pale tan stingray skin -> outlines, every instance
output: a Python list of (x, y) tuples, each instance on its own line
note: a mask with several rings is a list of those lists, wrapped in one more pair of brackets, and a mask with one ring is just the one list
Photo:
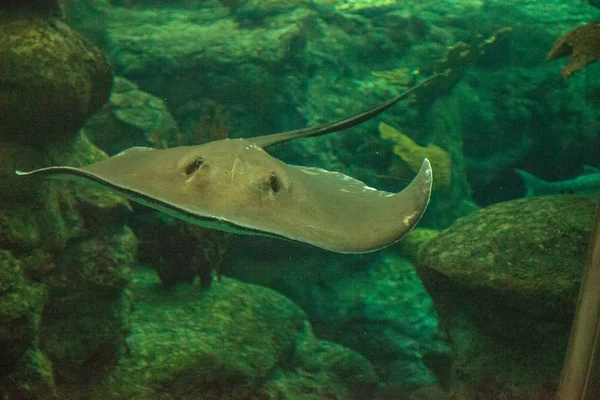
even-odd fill
[(428, 160), (424, 160), (421, 170), (407, 188), (396, 194), (376, 190), (359, 181), (340, 173), (313, 168), (288, 165), (266, 153), (263, 147), (295, 138), (336, 131), (340, 126), (348, 127), (382, 111), (393, 103), (388, 103), (333, 124), (324, 129), (320, 127), (275, 135), (274, 139), (264, 136), (251, 139), (227, 139), (196, 146), (184, 146), (161, 150), (137, 147), (132, 148), (101, 162), (79, 168), (61, 166), (44, 168), (28, 172), (16, 172), (20, 175), (34, 175), (71, 179), (84, 179), (116, 191), (133, 200), (201, 226), (241, 233), (253, 233), (285, 238), (341, 253), (363, 253), (377, 250), (396, 242), (416, 225), (428, 205), (432, 183), (432, 171)]
[(52, 167), (30, 172), (34, 174), (48, 174), (65, 177), (83, 178), (120, 192), (131, 199), (199, 225), (242, 233), (246, 231), (282, 237), (341, 253), (359, 253), (377, 250), (397, 241), (418, 222), (428, 203), (432, 180), (432, 172), (427, 159), (414, 181), (400, 193), (394, 194), (369, 188), (363, 183), (340, 173), (320, 169), (287, 165), (251, 142), (241, 139), (227, 139), (203, 145), (179, 147), (163, 150), (144, 148), (133, 148), (101, 162), (80, 168)]

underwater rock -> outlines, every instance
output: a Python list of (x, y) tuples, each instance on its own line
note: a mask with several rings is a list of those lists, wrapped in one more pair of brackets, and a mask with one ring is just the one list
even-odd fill
[(79, 32), (94, 43), (98, 47), (103, 48), (105, 33), (105, 15), (107, 9), (114, 5), (115, 0), (69, 0), (62, 3), (61, 7), (63, 11), (64, 19), (71, 27)]
[(79, 214), (82, 222), (82, 233), (86, 235), (97, 233), (123, 225), (124, 221), (130, 216), (132, 209), (128, 201), (114, 193), (91, 186), (87, 185), (76, 185), (72, 190), (75, 202), (75, 207)]
[(89, 41), (56, 18), (28, 17), (14, 17), (4, 16), (0, 21), (0, 35), (3, 39), (0, 44), (0, 118), (3, 122), (0, 128), (0, 139), (16, 141), (32, 145), (46, 145), (54, 141), (71, 140), (91, 113), (102, 106), (106, 102), (112, 83), (112, 72), (101, 52), (91, 45)]
[(218, 277), (221, 263), (228, 248), (229, 240), (232, 234), (228, 232), (203, 228), (157, 212), (150, 211), (145, 213), (139, 212), (131, 219), (130, 224), (140, 241), (139, 254), (139, 260), (142, 264), (150, 266), (156, 270), (163, 286), (168, 287), (185, 282), (190, 282), (199, 277), (199, 286), (206, 288), (211, 286), (214, 271)]
[[(189, 10), (154, 10), (150, 12), (143, 10), (136, 11), (114, 8), (109, 14), (107, 37), (110, 47), (109, 55), (115, 64), (115, 68), (124, 75), (145, 78), (140, 86), (145, 89), (163, 83), (155, 77), (179, 71), (184, 72), (191, 68), (198, 69), (197, 73), (207, 74), (214, 79), (221, 77), (218, 72), (229, 72), (229, 75), (238, 76), (235, 67), (246, 67), (253, 63), (279, 64), (289, 57), (292, 43), (301, 32), (298, 24), (284, 25), (282, 20), (277, 25), (273, 22), (267, 26), (248, 29), (230, 19), (223, 19), (199, 24), (195, 13)], [(193, 89), (189, 77), (179, 76), (184, 80), (175, 87), (163, 87), (164, 90), (174, 91), (183, 88)], [(223, 80), (229, 86), (217, 88), (231, 94), (228, 89), (232, 82)], [(238, 95), (244, 93), (243, 88), (237, 87), (235, 91)], [(225, 67), (234, 68), (234, 72), (219, 70)], [(178, 94), (190, 97), (182, 89)], [(136, 40), (143, 34), (146, 40)], [(145, 82), (153, 76), (155, 82)], [(201, 87), (195, 89), (202, 89), (205, 83), (200, 80)], [(261, 75), (253, 77), (262, 81)], [(157, 13), (163, 17), (157, 19)]]
[(251, 236), (241, 238), (234, 236), (222, 267), (223, 275), (266, 286), (282, 292), (307, 312), (318, 337), (350, 348), (366, 356), (376, 369), (384, 385), (379, 391), (384, 398), (386, 392), (396, 399), (399, 393), (406, 393), (418, 387), (435, 384), (438, 378), (434, 372), (435, 364), (448, 364), (441, 359), (448, 358), (448, 354), (438, 348), (437, 330), (431, 301), (422, 286), (411, 263), (389, 251), (357, 256), (339, 255), (286, 242), (274, 243), (275, 239)]
[(427, 386), (429, 387), (424, 387), (417, 390), (410, 395), (409, 400), (450, 400), (452, 399), (448, 393), (437, 386)]
[(269, 18), (259, 25), (255, 26), (242, 23), (232, 18), (215, 18), (207, 19), (202, 10), (174, 9), (134, 10), (115, 8), (107, 11), (106, 36), (109, 56), (118, 74), (133, 80), (145, 91), (154, 94), (165, 101), (189, 143), (193, 143), (193, 134), (206, 102), (226, 105), (228, 110), (234, 110), (229, 117), (230, 137), (248, 136), (252, 134), (274, 132), (279, 128), (275, 124), (279, 110), (288, 106), (282, 99), (286, 65), (300, 56), (315, 13), (306, 9), (298, 9), (291, 13)]
[(175, 289), (161, 290), (157, 289), (158, 280), (152, 271), (135, 271), (132, 288), (136, 303), (131, 319), (132, 333), (128, 339), (130, 350), (104, 388), (92, 396), (83, 396), (90, 399), (121, 398), (155, 398), (172, 397), (180, 399), (236, 398), (253, 399), (263, 398), (294, 399), (354, 399), (371, 398), (377, 382), (373, 368), (362, 356), (346, 348), (316, 339), (304, 312), (289, 300), (273, 290), (225, 278), (208, 291), (199, 291), (192, 285), (181, 285)]
[(94, 230), (94, 222), (107, 225), (110, 220), (123, 224), (123, 215), (129, 210), (129, 205), (123, 198), (100, 189), (63, 182), (41, 182), (35, 179), (24, 181), (20, 184), (14, 183), (14, 171), (34, 165), (41, 166), (45, 160), (51, 159), (70, 165), (84, 165), (107, 158), (106, 154), (94, 147), (84, 135), (79, 135), (73, 143), (59, 143), (43, 152), (25, 145), (11, 142), (4, 142), (0, 148), (0, 156), (3, 161), (0, 166), (0, 198), (3, 205), (0, 215), (0, 246), (4, 248), (16, 249), (20, 252), (27, 252), (37, 249), (52, 252), (61, 251), (69, 240), (82, 234), (83, 230)]
[[(96, 369), (93, 373), (100, 373), (107, 364), (114, 363), (114, 353), (109, 346), (123, 346), (126, 315), (122, 308), (123, 288), (128, 282), (127, 266), (132, 263), (136, 243), (130, 232), (118, 233), (123, 227), (124, 214), (129, 210), (127, 201), (99, 189), (72, 183), (51, 182), (47, 184), (34, 180), (15, 186), (7, 186), (11, 182), (10, 171), (32, 164), (40, 165), (46, 160), (55, 160), (74, 165), (96, 161), (108, 157), (90, 143), (82, 134), (71, 143), (59, 142), (49, 147), (43, 152), (18, 143), (5, 142), (0, 147), (3, 161), (0, 174), (4, 176), (0, 198), (3, 205), (0, 215), (0, 247), (8, 249), (13, 253), (22, 275), (19, 285), (14, 284), (6, 291), (0, 290), (0, 304), (10, 304), (11, 315), (20, 315), (0, 323), (2, 327), (18, 336), (17, 342), (5, 341), (9, 347), (0, 358), (11, 364), (3, 366), (2, 373), (6, 375), (6, 391), (16, 398), (45, 398), (41, 391), (51, 391), (54, 371), (60, 381), (82, 365), (83, 361), (71, 362), (79, 356)], [(61, 324), (65, 331), (52, 338), (47, 334)], [(82, 345), (75, 340), (70, 344), (70, 335), (76, 336), (87, 331), (80, 340), (89, 341)], [(23, 353), (25, 348), (30, 358), (8, 357), (12, 352)], [(93, 353), (99, 348), (98, 341), (103, 342), (105, 353)], [(0, 270), (7, 273), (13, 269), (2, 266)], [(83, 308), (90, 314), (86, 316), (78, 312)], [(67, 274), (65, 264), (71, 267), (71, 275)], [(73, 345), (73, 353), (69, 353), (69, 344)], [(124, 254), (119, 259), (119, 248)], [(86, 285), (77, 285), (86, 280)]]
[(438, 81), (438, 85), (432, 87), (432, 92), (448, 91), (456, 84), (458, 80), (469, 66), (475, 64), (478, 59), (482, 59), (486, 52), (491, 53), (505, 52), (504, 44), (510, 40), (513, 27), (504, 27), (497, 30), (491, 35), (487, 37), (478, 34), (467, 43), (461, 41), (449, 47), (443, 57), (436, 61), (434, 68), (435, 72), (445, 75), (444, 79)]
[(32, 363), (32, 355), (38, 355), (40, 360), (46, 360), (38, 351), (40, 316), (44, 300), (44, 293), (42, 287), (38, 285), (28, 285), (25, 279), (24, 265), (9, 252), (4, 250), (0, 250), (0, 355), (0, 396), (11, 398), (34, 399), (51, 399), (54, 390), (54, 386), (50, 367), (47, 361), (36, 363)]
[(14, 171), (19, 168), (26, 169), (39, 165), (41, 160), (44, 160), (45, 156), (44, 152), (38, 149), (22, 144), (11, 141), (4, 141), (0, 147), (0, 177), (0, 197), (2, 203), (13, 202), (21, 202), (30, 200), (32, 196), (39, 195), (40, 189), (40, 183), (33, 180), (27, 182), (21, 181), (20, 185), (17, 180), (18, 178)]
[[(73, 195), (72, 206), (77, 212), (80, 223), (81, 235), (87, 235), (97, 233), (107, 229), (117, 229), (121, 227), (132, 210), (128, 201), (116, 193), (92, 186), (83, 184), (69, 184), (69, 193)], [(106, 159), (108, 155), (89, 141), (84, 128), (66, 151), (62, 146), (53, 147), (48, 150), (52, 159), (56, 162), (65, 163), (69, 165), (86, 165)]]
[(361, 13), (369, 15), (376, 15), (385, 13), (386, 11), (395, 10), (398, 6), (397, 0), (348, 0), (344, 1), (328, 0), (315, 0), (315, 3), (322, 6), (328, 5), (339, 11), (343, 11)]
[(451, 184), (451, 175), (452, 165), (450, 157), (447, 151), (433, 144), (422, 146), (416, 143), (407, 135), (400, 132), (388, 124), (381, 122), (379, 125), (379, 131), (382, 139), (391, 140), (394, 144), (393, 150), (394, 154), (398, 156), (403, 164), (396, 163), (391, 165), (389, 169), (391, 174), (400, 178), (408, 178), (408, 175), (402, 175), (403, 169), (408, 168), (412, 177), (418, 172), (423, 161), (426, 157), (430, 160), (435, 176), (433, 183), (433, 190), (447, 190)]
[[(0, 10), (0, 118), (3, 122), (0, 128), (0, 204), (0, 348), (0, 397), (19, 399), (56, 399), (54, 378), (59, 382), (83, 376), (99, 376), (114, 363), (124, 349), (128, 304), (124, 289), (129, 280), (126, 268), (134, 261), (135, 237), (123, 227), (123, 216), (128, 210), (128, 203), (117, 196), (107, 196), (105, 191), (87, 188), (80, 189), (73, 183), (44, 183), (34, 179), (17, 185), (13, 180), (15, 170), (59, 162), (73, 165), (92, 162), (107, 157), (77, 132), (90, 113), (105, 104), (112, 82), (112, 72), (102, 54), (85, 39), (62, 22), (37, 7), (31, 14)], [(36, 7), (46, 5), (33, 1)]]
[(494, 205), (460, 219), (426, 244), (419, 256), (420, 274), (435, 273), (452, 280), (466, 290), (474, 290), (493, 296), (493, 301), (535, 316), (545, 318), (561, 318), (572, 314), (586, 252), (588, 235), (591, 231), (595, 200), (590, 198), (568, 195), (555, 195), (526, 199), (519, 199)]
[(9, 252), (2, 249), (0, 253), (0, 340), (2, 356), (0, 360), (0, 376), (4, 377), (4, 372), (15, 368), (26, 351), (38, 337), (38, 326), (39, 322), (35, 316), (40, 307), (42, 298), (40, 289), (27, 286), (24, 277), (23, 264)]
[(568, 56), (570, 57), (568, 63), (561, 71), (561, 76), (565, 79), (569, 77), (575, 72), (586, 67), (595, 62), (600, 58), (600, 25), (596, 22), (591, 22), (586, 25), (582, 26), (571, 31), (556, 40), (545, 60), (549, 61)]
[(453, 383), (455, 392), (467, 392), (466, 398), (474, 398), (485, 393), (491, 399), (510, 394), (514, 395), (546, 385), (553, 385), (557, 383), (568, 338), (584, 264), (588, 238), (593, 226), (595, 202), (589, 198), (566, 195), (557, 195), (515, 200), (494, 205), (463, 218), (421, 247), (417, 269), (440, 315), (441, 324), (446, 331), (454, 348), (453, 373), (457, 380)]
[(22, 144), (11, 142), (2, 142), (0, 146), (0, 156), (2, 160), (0, 164), (0, 199), (2, 206), (0, 213), (0, 247), (21, 252), (39, 248), (49, 251), (56, 251), (62, 248), (68, 240), (79, 233), (81, 228), (81, 221), (78, 217), (70, 194), (65, 195), (60, 191), (67, 186), (57, 183), (46, 183), (33, 180), (19, 184), (14, 181), (14, 170), (34, 165), (39, 165), (49, 156), (42, 151)]
[(85, 125), (85, 133), (96, 145), (109, 154), (113, 155), (125, 149), (135, 146), (143, 146), (155, 148), (166, 148), (181, 145), (178, 141), (180, 133), (176, 122), (161, 99), (145, 92), (132, 82), (120, 77), (116, 77), (110, 96), (108, 105), (100, 111), (92, 115)]
[(235, 16), (239, 18), (239, 17), (259, 19), (274, 15), (286, 13), (301, 8), (305, 8), (313, 6), (314, 2), (313, 0), (246, 0), (242, 1), (238, 1), (235, 7)]
[(3, 0), (0, 4), (0, 13), (4, 10), (14, 11), (15, 10), (28, 12), (32, 14), (43, 15), (49, 15), (60, 12), (61, 0)]
[(19, 364), (15, 372), (5, 377), (0, 377), (0, 395), (8, 399), (31, 400), (57, 400), (57, 394), (53, 375), (52, 364), (44, 354), (38, 349), (34, 347), (26, 351)]
[(48, 300), (44, 307), (41, 330), (41, 348), (52, 362), (57, 382), (78, 382), (101, 377), (115, 365), (125, 350), (125, 338), (129, 331), (128, 326), (129, 300), (124, 290), (130, 280), (130, 267), (134, 262), (137, 240), (129, 228), (123, 227), (119, 230), (112, 232), (104, 232), (89, 238), (81, 238), (56, 257), (56, 271), (50, 276), (44, 279), (48, 295)]
[(435, 237), (439, 234), (439, 230), (427, 228), (416, 227), (408, 233), (398, 245), (397, 245), (400, 250), (402, 255), (408, 258), (413, 261), (417, 260), (418, 253), (420, 248), (426, 243)]

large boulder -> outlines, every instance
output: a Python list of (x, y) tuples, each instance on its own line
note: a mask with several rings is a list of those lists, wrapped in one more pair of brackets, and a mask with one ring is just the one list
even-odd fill
[(113, 155), (133, 146), (143, 146), (155, 148), (163, 148), (183, 145), (178, 126), (162, 99), (140, 90), (136, 84), (124, 78), (116, 76), (108, 105), (87, 120), (84, 128), (87, 136), (98, 146), (109, 154)]
[(495, 398), (510, 395), (514, 398), (533, 398), (533, 393), (542, 393), (557, 383), (567, 342), (584, 265), (588, 239), (593, 227), (595, 201), (589, 198), (567, 195), (558, 195), (516, 200), (495, 205), (461, 219), (422, 246), (419, 256), (418, 272), (433, 299), (446, 332), (454, 348), (453, 372), (455, 393), (470, 399), (483, 395)]
[(179, 283), (195, 281), (199, 277), (199, 285), (205, 288), (210, 287), (213, 280), (213, 271), (218, 276), (222, 261), (229, 247), (229, 243), (232, 233), (200, 227), (155, 211), (139, 212), (143, 210), (137, 209), (138, 213), (131, 220), (130, 224), (140, 241), (138, 262), (151, 266), (156, 270), (163, 286), (168, 287)]
[(98, 188), (66, 182), (48, 181), (14, 176), (14, 170), (44, 165), (46, 161), (76, 165), (86, 164), (107, 157), (81, 135), (72, 143), (52, 147), (43, 152), (21, 144), (7, 142), (2, 151), (4, 163), (0, 168), (2, 179), (0, 196), (3, 206), (0, 215), (0, 292), (0, 351), (3, 355), (0, 373), (0, 394), (15, 398), (34, 399), (52, 398), (54, 391), (54, 377), (58, 381), (84, 379), (100, 375), (114, 365), (124, 348), (127, 325), (128, 304), (124, 289), (129, 280), (128, 271), (135, 254), (135, 238), (122, 223), (130, 205), (121, 198)]
[[(42, 309), (44, 298), (42, 287), (38, 285), (27, 285), (25, 277), (25, 268), (24, 263), (18, 260), (9, 252), (5, 250), (0, 250), (0, 350), (2, 354), (0, 361), (0, 392), (1, 397), (12, 395), (16, 398), (28, 398), (51, 399), (54, 393), (54, 384), (49, 364), (46, 358), (37, 351), (35, 347), (39, 337), (39, 315)], [(39, 359), (44, 361), (36, 363), (32, 362), (35, 355), (39, 355)]]
[(223, 106), (228, 113), (227, 128), (231, 136), (245, 136), (273, 131), (279, 111), (286, 106), (281, 92), (285, 84), (286, 64), (297, 56), (304, 43), (304, 35), (309, 28), (313, 13), (305, 9), (299, 9), (292, 15), (286, 15), (260, 26), (254, 26), (218, 15), (218, 9), (198, 10), (168, 8), (133, 10), (115, 7), (106, 9), (106, 31), (104, 39), (108, 49), (107, 53), (118, 74), (136, 81), (142, 89), (163, 99), (178, 121), (189, 143), (193, 143), (195, 129), (213, 103)]
[(29, 12), (36, 12), (36, 13), (48, 15), (53, 12), (57, 12), (61, 6), (61, 0), (4, 0), (0, 5), (0, 12), (7, 10), (11, 11), (16, 10), (25, 10)]
[[(372, 397), (377, 382), (374, 370), (365, 358), (347, 348), (315, 338), (305, 313), (292, 302), (273, 290), (225, 278), (208, 290), (202, 291), (192, 285), (183, 285), (171, 290), (158, 289), (159, 280), (152, 271), (135, 271), (132, 289), (136, 302), (132, 315), (132, 334), (128, 340), (130, 351), (106, 386), (85, 395), (86, 398), (161, 398), (174, 397), (180, 399), (263, 399), (267, 398), (290, 399), (362, 399)], [(87, 384), (83, 390), (91, 388)]]
[(115, 231), (104, 231), (90, 237), (84, 237), (72, 243), (62, 252), (56, 256), (56, 267), (52, 275), (45, 279), (48, 297), (42, 315), (41, 338), (41, 348), (53, 362), (54, 374), (58, 382), (77, 382), (100, 377), (114, 366), (126, 349), (125, 338), (129, 332), (129, 314), (130, 300), (124, 290), (130, 280), (130, 269), (135, 257), (136, 239), (131, 230), (125, 226)]
[(50, 165), (85, 165), (107, 157), (78, 132), (89, 115), (105, 103), (112, 84), (112, 72), (102, 54), (84, 38), (55, 17), (54, 2), (12, 2), (16, 6), (0, 10), (0, 130), (0, 203), (0, 355), (0, 397), (24, 399), (56, 399), (55, 383), (99, 378), (114, 365), (124, 350), (129, 308), (125, 288), (129, 281), (129, 269), (135, 255), (136, 241), (131, 231), (123, 225), (123, 217), (129, 210), (129, 204), (119, 197), (97, 188), (15, 175), (15, 170), (29, 170)]
[(10, 14), (0, 14), (0, 35), (3, 39), (0, 43), (0, 118), (3, 122), (0, 127), (0, 140), (9, 140), (30, 145), (43, 146), (53, 142), (73, 138), (81, 126), (93, 111), (101, 107), (107, 100), (112, 83), (112, 71), (102, 53), (85, 38), (70, 28), (59, 19), (30, 15), (16, 15)]
[(409, 261), (389, 251), (365, 255), (342, 255), (275, 239), (256, 236), (234, 236), (222, 267), (223, 274), (273, 288), (283, 293), (305, 310), (310, 317), (316, 334), (321, 338), (344, 345), (366, 356), (376, 369), (383, 383), (380, 396), (397, 396), (401, 393), (407, 393), (418, 387), (436, 384), (448, 368), (448, 348), (437, 339), (438, 332), (432, 303)]

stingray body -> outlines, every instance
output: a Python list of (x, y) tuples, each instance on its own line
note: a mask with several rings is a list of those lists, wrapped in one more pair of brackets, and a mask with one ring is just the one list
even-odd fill
[(118, 192), (132, 200), (201, 226), (239, 233), (261, 234), (297, 241), (339, 253), (363, 253), (377, 250), (396, 242), (416, 225), (428, 205), (432, 182), (432, 170), (426, 158), (416, 177), (404, 190), (395, 194), (376, 190), (357, 180), (340, 173), (314, 168), (289, 165), (269, 155), (263, 148), (288, 140), (338, 131), (372, 118), (411, 93), (416, 87), (383, 104), (332, 124), (246, 139), (225, 139), (197, 146), (184, 146), (161, 150), (141, 147), (134, 147), (103, 161), (79, 168), (66, 166), (47, 167), (29, 172), (16, 171), (18, 175), (84, 180)]

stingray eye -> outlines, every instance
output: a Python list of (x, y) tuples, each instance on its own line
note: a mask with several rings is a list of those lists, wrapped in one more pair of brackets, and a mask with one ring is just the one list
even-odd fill
[(281, 184), (280, 180), (275, 173), (271, 173), (269, 178), (269, 182), (271, 190), (276, 193), (279, 192), (280, 188), (281, 188)]
[(198, 158), (186, 166), (185, 171), (186, 174), (189, 175), (193, 174), (195, 172), (204, 164), (204, 160), (202, 158)]

